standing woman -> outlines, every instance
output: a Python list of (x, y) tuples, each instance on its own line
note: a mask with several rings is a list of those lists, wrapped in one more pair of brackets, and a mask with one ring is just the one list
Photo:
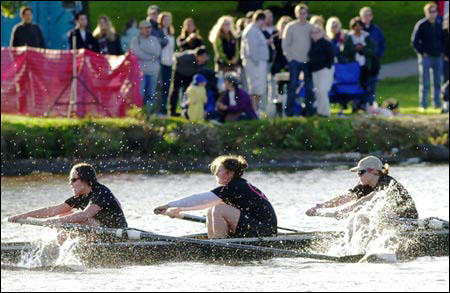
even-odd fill
[(175, 47), (174, 29), (172, 23), (172, 14), (169, 12), (161, 12), (158, 17), (158, 23), (160, 28), (163, 33), (165, 39), (167, 39), (167, 45), (162, 49), (161, 54), (161, 70), (162, 92), (162, 99), (160, 108), (159, 113), (161, 115), (167, 115), (167, 105), (170, 87), (171, 81), (173, 58)]
[(444, 16), (443, 25), (443, 31), (444, 29), (443, 36), (444, 54), (443, 59), (443, 67), (444, 83), (449, 80), (449, 15), (448, 13)]
[(239, 51), (238, 44), (236, 36), (234, 32), (233, 19), (231, 16), (221, 16), (210, 32), (209, 37), (209, 41), (212, 43), (215, 55), (215, 71), (225, 73), (230, 71), (234, 71), (238, 65), (239, 57)]
[(115, 55), (120, 55), (124, 54), (121, 43), (120, 38), (116, 33), (114, 28), (108, 16), (103, 15), (98, 17), (98, 23), (92, 35), (98, 40), (100, 49), (100, 53), (104, 54)]
[(178, 46), (180, 51), (191, 50), (195, 49), (203, 45), (203, 41), (197, 28), (192, 18), (188, 18), (184, 20), (180, 35), (176, 40), (177, 46)]
[(317, 104), (317, 114), (321, 116), (330, 117), (330, 106), (328, 93), (332, 86), (334, 78), (334, 55), (333, 48), (330, 42), (325, 39), (323, 29), (319, 26), (315, 25), (311, 31), (312, 42), (308, 56), (310, 61), (313, 78), (313, 83), (315, 87), (315, 93)]
[(155, 214), (165, 214), (175, 218), (182, 211), (208, 209), (207, 216), (208, 238), (247, 237), (252, 237), (275, 236), (277, 233), (277, 218), (274, 209), (265, 195), (257, 188), (242, 178), (244, 171), (248, 166), (246, 160), (241, 156), (219, 156), (210, 164), (211, 172), (216, 176), (217, 182), (220, 186), (211, 191), (193, 195), (174, 201), (158, 207), (154, 209)]
[[(69, 178), (69, 184), (73, 191), (73, 195), (64, 202), (60, 204), (32, 211), (14, 216), (9, 219), (12, 222), (30, 217), (35, 218), (49, 218), (59, 216), (58, 218), (47, 220), (46, 223), (50, 224), (69, 223), (112, 228), (125, 228), (128, 226), (120, 203), (108, 188), (97, 181), (96, 173), (93, 167), (86, 163), (81, 163), (74, 166), (71, 170)], [(77, 212), (72, 212), (72, 209), (82, 210)]]
[(332, 16), (327, 20), (326, 27), (326, 33), (329, 39), (331, 40), (336, 58), (336, 62), (339, 63), (345, 63), (345, 58), (342, 52), (343, 47), (345, 38), (347, 31), (342, 29), (342, 24), (338, 17)]

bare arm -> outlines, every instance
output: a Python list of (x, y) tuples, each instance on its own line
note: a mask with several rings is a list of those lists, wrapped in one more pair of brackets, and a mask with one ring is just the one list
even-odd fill
[(14, 222), (19, 219), (23, 219), (31, 217), (34, 218), (47, 218), (52, 217), (70, 212), (72, 209), (72, 207), (65, 203), (49, 207), (39, 209), (35, 210), (25, 213), (14, 216), (10, 218), (10, 222)]
[(81, 223), (85, 222), (91, 218), (92, 218), (102, 209), (96, 204), (92, 204), (91, 202), (83, 211), (74, 213), (70, 215), (61, 217), (53, 220), (47, 221), (50, 223)]
[(356, 195), (352, 193), (349, 193), (336, 197), (321, 204), (317, 204), (320, 205), (317, 207), (322, 208), (332, 208), (340, 206), (357, 199)]

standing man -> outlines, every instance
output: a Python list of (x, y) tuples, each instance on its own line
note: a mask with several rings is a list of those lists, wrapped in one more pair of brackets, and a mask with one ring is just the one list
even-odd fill
[(130, 48), (135, 54), (139, 60), (140, 68), (142, 72), (141, 88), (144, 99), (144, 106), (147, 114), (153, 114), (154, 106), (156, 99), (156, 92), (157, 82), (160, 71), (160, 64), (161, 46), (158, 38), (151, 34), (152, 28), (151, 23), (143, 19), (139, 25), (140, 33), (131, 41)]
[(171, 116), (181, 116), (176, 111), (178, 103), (180, 89), (183, 89), (183, 93), (191, 82), (193, 77), (204, 65), (208, 60), (208, 55), (205, 47), (201, 46), (194, 50), (190, 50), (184, 51), (174, 55), (174, 62), (172, 72), (172, 81), (170, 89), (170, 112)]
[(80, 12), (75, 15), (76, 27), (72, 30), (68, 32), (68, 40), (69, 48), (72, 49), (72, 39), (74, 35), (76, 38), (76, 49), (87, 49), (98, 53), (100, 52), (99, 47), (98, 41), (94, 38), (92, 34), (88, 29), (88, 20), (87, 16), (84, 12)]
[(261, 98), (266, 96), (267, 88), (267, 75), (269, 55), (269, 50), (268, 45), (272, 40), (266, 40), (262, 31), (266, 17), (263, 11), (256, 11), (253, 16), (253, 21), (244, 29), (241, 42), (241, 49), (240, 54), (243, 61), (243, 66), (245, 71), (248, 88), (248, 92), (251, 97), (253, 107), (256, 113), (258, 111), (259, 105)]
[(14, 26), (11, 35), (11, 39), (10, 44), (12, 47), (25, 46), (40, 48), (46, 48), (42, 32), (39, 25), (32, 23), (33, 12), (30, 6), (23, 6), (20, 10), (20, 15), (23, 21)]
[(158, 22), (158, 18), (160, 10), (158, 6), (156, 5), (152, 5), (148, 7), (147, 14), (147, 19), (145, 19), (151, 23), (151, 27), (152, 35), (153, 36), (157, 37), (160, 41), (161, 47), (163, 48), (168, 44), (168, 40), (165, 36), (165, 35), (159, 26)]
[(438, 6), (434, 3), (427, 3), (424, 8), (425, 17), (417, 22), (414, 28), (411, 38), (412, 45), (418, 55), (419, 77), (419, 101), (422, 111), (428, 107), (428, 94), (430, 87), (430, 68), (433, 72), (434, 102), (434, 108), (441, 108), (440, 94), (440, 90), (442, 67), (442, 61), (443, 43), (442, 45), (443, 34), (441, 26), (436, 22), (438, 11)]
[(288, 97), (285, 111), (287, 116), (293, 116), (296, 95), (296, 91), (298, 84), (300, 72), (303, 72), (306, 92), (305, 101), (305, 116), (311, 116), (316, 113), (313, 105), (314, 101), (312, 75), (309, 62), (308, 55), (311, 45), (311, 31), (314, 26), (307, 21), (308, 13), (308, 7), (304, 4), (298, 4), (295, 9), (295, 13), (297, 20), (291, 22), (287, 25), (283, 35), (282, 44), (283, 53), (287, 58), (290, 77), (288, 88)]
[(360, 17), (364, 25), (364, 30), (370, 34), (370, 39), (374, 42), (376, 50), (376, 55), (373, 61), (371, 72), (369, 75), (368, 86), (368, 90), (369, 104), (372, 105), (376, 100), (376, 85), (378, 77), (379, 72), (381, 67), (381, 59), (384, 54), (385, 49), (386, 45), (385, 38), (379, 26), (373, 23), (373, 15), (371, 7), (363, 7), (360, 11)]

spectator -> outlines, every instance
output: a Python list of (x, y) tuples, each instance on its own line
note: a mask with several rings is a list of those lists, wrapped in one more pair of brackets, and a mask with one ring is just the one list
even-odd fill
[(443, 40), (444, 48), (443, 65), (443, 69), (444, 83), (449, 80), (449, 15), (448, 13), (444, 16), (443, 25)]
[(345, 63), (346, 61), (342, 51), (343, 51), (343, 47), (345, 38), (347, 31), (342, 29), (342, 24), (339, 18), (333, 16), (328, 19), (326, 25), (326, 33), (331, 42), (333, 46), (335, 58), (335, 62), (340, 63)]
[[(242, 34), (245, 28), (248, 24), (248, 18), (244, 17), (240, 18), (236, 21), (236, 29), (235, 29), (238, 45), (239, 46), (240, 46), (242, 38)], [(245, 75), (245, 71), (243, 67), (241, 66), (240, 71), (240, 76), (241, 84), (242, 88), (246, 91), (248, 91), (248, 87)], [(242, 61), (239, 55), (239, 65), (243, 65), (242, 64)]]
[(116, 34), (115, 29), (112, 24), (108, 16), (103, 15), (98, 17), (98, 23), (92, 35), (98, 40), (100, 53), (104, 54), (115, 55), (122, 55), (123, 53), (122, 46), (120, 41), (120, 37)]
[(162, 48), (164, 48), (168, 43), (168, 39), (164, 38), (164, 34), (161, 29), (158, 23), (158, 19), (160, 10), (158, 6), (156, 5), (152, 5), (148, 7), (146, 20), (150, 22), (152, 26), (152, 35), (156, 37), (157, 37), (160, 42)]
[(411, 38), (412, 45), (414, 48), (418, 56), (419, 76), (419, 101), (422, 111), (428, 107), (428, 94), (430, 87), (430, 69), (433, 69), (434, 101), (434, 105), (437, 109), (441, 107), (441, 103), (439, 95), (441, 80), (442, 53), (443, 49), (442, 39), (442, 29), (436, 21), (438, 11), (436, 3), (427, 3), (424, 8), (425, 17), (417, 22), (414, 28)]
[(22, 21), (13, 27), (11, 35), (11, 39), (10, 44), (12, 47), (25, 46), (40, 48), (46, 48), (42, 32), (38, 24), (32, 24), (33, 10), (28, 6), (23, 6), (20, 10), (20, 14)]
[[(325, 21), (323, 17), (324, 16), (319, 15), (313, 15), (310, 19), (310, 23), (313, 25), (321, 27), (323, 30), (324, 28)], [(326, 37), (325, 35), (324, 37)]]
[(88, 20), (87, 15), (83, 12), (75, 14), (76, 28), (68, 32), (68, 40), (69, 48), (72, 49), (72, 39), (74, 35), (76, 39), (76, 49), (87, 49), (99, 53), (99, 45), (97, 41), (92, 34), (88, 29)]
[(180, 89), (184, 90), (191, 82), (193, 77), (204, 65), (208, 60), (208, 55), (204, 45), (193, 50), (189, 50), (175, 54), (174, 62), (172, 72), (172, 79), (170, 91), (170, 112), (171, 116), (180, 116), (180, 114), (176, 112), (178, 103)]
[(308, 54), (309, 59), (311, 64), (311, 68), (315, 90), (315, 94), (317, 102), (317, 111), (318, 115), (328, 117), (330, 116), (330, 106), (328, 94), (332, 87), (334, 76), (334, 55), (333, 48), (330, 42), (324, 38), (325, 34), (323, 29), (319, 26), (315, 25), (311, 32), (312, 41), (311, 48)]
[(271, 114), (273, 109), (269, 107), (274, 105), (270, 102), (275, 98), (274, 88), (275, 86), (273, 77), (271, 73), (271, 69), (274, 61), (275, 53), (275, 48), (273, 42), (274, 36), (278, 33), (275, 28), (273, 24), (273, 14), (271, 10), (267, 9), (263, 11), (266, 17), (264, 25), (262, 31), (268, 43), (267, 45), (269, 50), (269, 56), (267, 72), (268, 84), (268, 90), (264, 96), (262, 97), (262, 101), (261, 108), (264, 109), (267, 114)]
[(137, 28), (137, 24), (136, 19), (132, 18), (126, 22), (121, 40), (122, 50), (125, 52), (129, 50), (131, 41), (139, 34), (139, 29)]
[(192, 121), (200, 122), (204, 120), (205, 114), (204, 108), (207, 101), (207, 95), (205, 87), (207, 83), (206, 78), (201, 74), (195, 74), (192, 82), (186, 91), (186, 101), (185, 105), (187, 108), (187, 116), (186, 118)]
[(162, 49), (161, 56), (161, 70), (162, 92), (162, 98), (161, 105), (159, 113), (161, 115), (167, 115), (167, 104), (171, 81), (173, 58), (175, 48), (174, 29), (172, 25), (172, 16), (170, 12), (162, 12), (159, 16), (158, 20), (159, 26), (168, 42), (166, 46)]
[(373, 23), (373, 15), (371, 7), (363, 7), (360, 11), (360, 17), (364, 25), (364, 31), (368, 32), (375, 46), (376, 52), (373, 62), (370, 77), (368, 83), (368, 99), (369, 105), (373, 105), (376, 100), (376, 85), (378, 77), (379, 72), (381, 67), (381, 59), (384, 54), (385, 48), (385, 38), (382, 31), (377, 25)]
[(297, 20), (293, 21), (286, 26), (283, 36), (282, 45), (283, 51), (288, 63), (290, 77), (288, 89), (288, 95), (286, 107), (286, 116), (294, 116), (294, 107), (300, 72), (303, 72), (306, 92), (305, 97), (305, 105), (306, 105), (304, 114), (307, 116), (312, 116), (315, 112), (313, 105), (314, 101), (312, 78), (308, 56), (311, 44), (311, 31), (314, 26), (307, 21), (308, 13), (308, 7), (304, 4), (300, 4), (295, 7), (295, 12)]
[(267, 74), (269, 55), (268, 43), (261, 31), (265, 21), (265, 15), (262, 11), (254, 13), (253, 18), (253, 22), (246, 27), (242, 36), (240, 53), (244, 68), (248, 87), (252, 102), (253, 107), (256, 112), (258, 111), (260, 99), (266, 95), (267, 83)]
[[(375, 46), (370, 37), (369, 33), (363, 30), (364, 25), (360, 18), (361, 17), (353, 17), (350, 22), (350, 31), (347, 35), (344, 44), (343, 54), (349, 62), (357, 61), (359, 64), (361, 69), (360, 76), (360, 84), (363, 89), (367, 91), (369, 78), (371, 78), (372, 67), (374, 62), (373, 61), (375, 57)], [(354, 111), (361, 109), (366, 110), (367, 97), (362, 101), (360, 101), (360, 105), (355, 105)]]
[(212, 43), (215, 55), (215, 68), (216, 72), (224, 72), (233, 71), (237, 69), (239, 58), (239, 49), (233, 26), (233, 18), (230, 16), (221, 16), (210, 32), (209, 37), (209, 41)]
[(277, 33), (274, 35), (273, 40), (274, 45), (275, 49), (275, 56), (272, 68), (271, 70), (273, 75), (280, 72), (284, 69), (287, 69), (287, 62), (286, 58), (283, 53), (282, 46), (282, 37), (285, 29), (288, 23), (292, 21), (292, 18), (288, 16), (282, 16), (277, 23), (276, 26)]
[(203, 45), (203, 41), (197, 28), (192, 18), (188, 18), (184, 20), (183, 25), (180, 36), (176, 39), (177, 45), (179, 47), (180, 51), (192, 50), (197, 48)]
[(224, 80), (225, 86), (225, 91), (220, 98), (217, 104), (218, 112), (215, 114), (217, 115), (216, 120), (222, 123), (226, 121), (248, 120), (257, 119), (257, 115), (252, 105), (250, 98), (247, 93), (238, 86), (239, 84), (238, 78), (231, 72), (225, 74)]
[(143, 74), (141, 84), (142, 92), (144, 99), (144, 105), (145, 109), (148, 114), (152, 114), (155, 101), (156, 86), (160, 69), (160, 63), (161, 47), (159, 39), (151, 34), (152, 27), (149, 21), (144, 20), (139, 23), (140, 34), (133, 39), (130, 46), (131, 49), (136, 55), (139, 60), (140, 67)]

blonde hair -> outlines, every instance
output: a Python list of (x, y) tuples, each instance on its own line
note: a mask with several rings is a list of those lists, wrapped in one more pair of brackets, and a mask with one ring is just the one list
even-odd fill
[(386, 163), (383, 165), (383, 169), (380, 171), (381, 175), (387, 175), (389, 174), (389, 170), (390, 166), (388, 163)]
[(436, 9), (438, 8), (437, 4), (433, 2), (431, 2), (427, 3), (424, 7), (424, 12), (426, 15), (431, 8), (436, 8)]
[(310, 19), (310, 23), (314, 25), (319, 25), (315, 22), (319, 21), (323, 24), (321, 26), (322, 28), (325, 23), (325, 20), (324, 20), (323, 16), (319, 15), (313, 15)]
[(278, 21), (276, 25), (276, 28), (277, 30), (280, 34), (280, 39), (282, 36), (282, 27), (283, 23), (285, 23), (285, 27), (290, 21), (291, 23), (292, 19), (290, 16), (282, 16)]
[(228, 15), (223, 15), (225, 16), (221, 16), (211, 30), (208, 38), (211, 43), (214, 43), (218, 37), (220, 37), (219, 38), (223, 36), (223, 32), (222, 27), (226, 20), (230, 23), (230, 33), (232, 37), (235, 37), (234, 25), (234, 21), (233, 17)]
[(174, 28), (172, 24), (172, 22), (173, 18), (171, 13), (169, 12), (161, 12), (158, 16), (158, 23), (161, 30), (163, 29), (163, 21), (164, 17), (170, 17), (171, 21), (171, 23), (169, 27), (168, 26), (168, 31), (169, 35), (173, 36), (174, 34)]
[(360, 17), (364, 17), (362, 16), (367, 12), (368, 12), (372, 13), (372, 9), (370, 7), (366, 6), (362, 8), (361, 8), (359, 13)]
[(446, 28), (448, 31), (449, 27), (449, 14), (447, 14), (449, 13), (445, 14), (443, 23), (443, 27), (444, 31)]
[(328, 19), (326, 25), (326, 35), (331, 39), (332, 39), (336, 36), (335, 35), (332, 28), (334, 23), (337, 23), (340, 27), (341, 31), (342, 29), (342, 24), (338, 17), (334, 16), (333, 16), (329, 18)]
[(236, 178), (241, 178), (244, 172), (244, 171), (248, 166), (248, 164), (244, 157), (240, 156), (230, 155), (223, 155), (214, 159), (212, 163), (210, 165), (210, 169), (212, 173), (212, 174), (216, 174), (217, 171), (221, 165), (227, 170), (235, 173), (234, 176)]
[(93, 35), (95, 38), (99, 38), (103, 36), (99, 23), (102, 18), (106, 24), (106, 36), (110, 41), (114, 41), (116, 38), (116, 33), (115, 29), (110, 20), (108, 16), (104, 15), (102, 15), (98, 17), (98, 22), (96, 27), (94, 31), (93, 30)]
[(189, 36), (187, 32), (187, 31), (188, 24), (191, 20), (195, 27), (195, 28), (193, 32), (197, 33), (198, 37), (201, 38), (200, 33), (193, 19), (189, 17), (183, 21), (183, 25), (181, 31), (180, 36), (182, 39), (186, 39)]

